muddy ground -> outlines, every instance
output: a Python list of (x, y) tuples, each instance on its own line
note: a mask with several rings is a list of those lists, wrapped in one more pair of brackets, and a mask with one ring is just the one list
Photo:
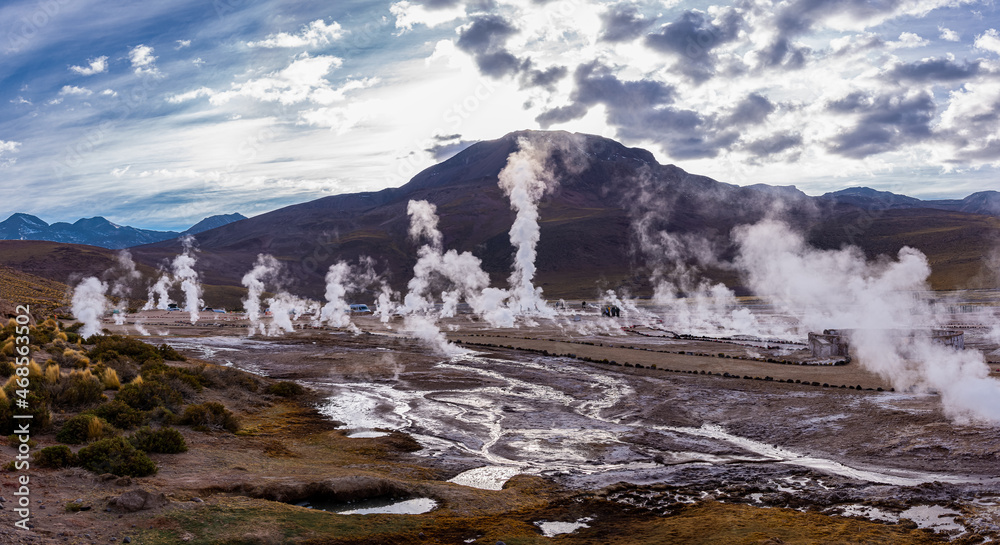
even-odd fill
[[(169, 334), (148, 341), (170, 343), (190, 359), (237, 368), (276, 380), (296, 380), (316, 392), (298, 402), (231, 389), (203, 393), (241, 414), (243, 429), (238, 435), (180, 428), (191, 448), (181, 455), (154, 455), (161, 471), (145, 479), (110, 479), (79, 470), (33, 470), (34, 532), (10, 531), (10, 503), (6, 504), (0, 543), (104, 543), (129, 537), (132, 543), (496, 543), (660, 543), (973, 542), (1000, 539), (1000, 438), (995, 427), (953, 424), (944, 416), (936, 395), (890, 392), (883, 380), (853, 365), (789, 365), (797, 348), (650, 337), (609, 328), (584, 335), (557, 329), (494, 331), (467, 322), (448, 336), (469, 352), (449, 358), (372, 320), (356, 320), (366, 334), (307, 329), (281, 338), (247, 338), (237, 323), (194, 328), (172, 323)], [(438, 506), (431, 512), (413, 515), (337, 515), (295, 504), (356, 501), (372, 498), (431, 498)], [(164, 494), (170, 503), (134, 513), (107, 511), (109, 499), (136, 487)], [(553, 538), (542, 536), (542, 520), (585, 524)], [(77, 498), (92, 509), (70, 514), (64, 506)], [(2, 473), (3, 495), (9, 500), (14, 473)], [(40, 447), (55, 443), (52, 436), (39, 436)]]

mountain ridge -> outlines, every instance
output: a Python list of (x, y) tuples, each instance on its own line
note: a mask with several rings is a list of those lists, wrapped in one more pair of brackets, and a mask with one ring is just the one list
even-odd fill
[(189, 234), (194, 234), (247, 218), (240, 214), (216, 215), (205, 218), (184, 232), (150, 230), (115, 224), (101, 216), (79, 219), (73, 223), (63, 222), (48, 223), (35, 216), (24, 213), (14, 213), (0, 224), (0, 240), (33, 240), (70, 243), (96, 246), (111, 249), (120, 249), (168, 240)]

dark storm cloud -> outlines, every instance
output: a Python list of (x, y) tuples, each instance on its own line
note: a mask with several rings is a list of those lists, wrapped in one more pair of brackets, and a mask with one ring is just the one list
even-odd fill
[(768, 45), (758, 51), (758, 55), (765, 66), (774, 67), (779, 67), (790, 70), (798, 69), (804, 66), (810, 51), (808, 47), (802, 46), (792, 43), (790, 39), (786, 38), (778, 38)]
[(565, 77), (568, 73), (568, 69), (564, 66), (553, 66), (543, 70), (536, 69), (532, 68), (533, 64), (530, 58), (523, 62), (520, 68), (522, 71), (520, 82), (522, 88), (533, 87), (538, 87), (553, 91), (557, 82)]
[(722, 119), (722, 124), (730, 126), (756, 125), (764, 121), (768, 115), (775, 111), (775, 106), (769, 99), (757, 93), (751, 93), (735, 107), (731, 113)]
[(936, 107), (932, 96), (924, 91), (910, 96), (896, 95), (871, 95), (860, 93), (853, 93), (840, 100), (829, 103), (826, 108), (833, 113), (858, 114), (858, 119), (854, 128), (841, 133), (828, 142), (827, 146), (830, 151), (850, 158), (860, 158), (897, 149), (903, 145), (927, 140), (933, 137), (930, 125), (934, 117)]
[(627, 4), (619, 4), (608, 8), (600, 17), (603, 23), (600, 39), (609, 42), (621, 42), (634, 40), (643, 34), (653, 21), (644, 18), (639, 12), (635, 5)]
[(442, 161), (451, 157), (475, 143), (477, 141), (465, 140), (461, 139), (461, 134), (453, 134), (451, 135), (440, 135), (434, 136), (434, 144), (424, 150), (431, 153), (436, 161)]
[(715, 73), (715, 65), (718, 57), (711, 51), (720, 45), (735, 40), (744, 22), (742, 15), (734, 9), (728, 8), (717, 17), (718, 24), (709, 20), (705, 13), (694, 11), (687, 11), (675, 21), (662, 26), (658, 32), (647, 35), (645, 42), (648, 47), (658, 51), (671, 54), (677, 58), (676, 67), (687, 76), (698, 82), (711, 78)]
[(471, 25), (461, 31), (456, 45), (461, 49), (467, 52), (477, 54), (500, 48), (504, 46), (508, 38), (518, 32), (516, 28), (510, 22), (500, 15), (481, 15), (473, 18)]
[(425, 7), (432, 10), (448, 8), (456, 6), (460, 4), (462, 0), (424, 0), (420, 3)]
[(480, 15), (473, 18), (472, 23), (461, 31), (456, 45), (460, 49), (472, 55), (481, 73), (490, 77), (499, 78), (520, 73), (520, 84), (522, 88), (537, 87), (553, 90), (556, 83), (568, 74), (568, 68), (561, 66), (554, 66), (544, 69), (535, 68), (531, 58), (519, 58), (506, 48), (506, 41), (519, 31), (512, 23), (500, 15)]
[[(543, 128), (583, 117), (593, 105), (604, 105), (606, 112), (606, 121), (616, 129), (618, 138), (637, 140), (655, 141), (667, 154), (676, 159), (686, 159), (716, 156), (720, 150), (733, 145), (739, 137), (738, 133), (727, 128), (720, 129), (717, 123), (695, 111), (679, 108), (674, 105), (676, 91), (673, 86), (654, 80), (621, 80), (607, 67), (596, 61), (578, 67), (574, 73), (575, 90), (571, 93), (571, 104), (548, 110), (535, 118)], [(751, 112), (748, 108), (739, 115), (747, 119), (759, 117), (761, 112)], [(758, 100), (756, 108), (767, 110)]]
[(787, 150), (801, 146), (803, 142), (802, 134), (791, 132), (780, 132), (767, 137), (762, 138), (749, 142), (742, 147), (758, 158), (762, 158), (777, 154)]
[(589, 106), (603, 102), (611, 109), (644, 109), (666, 105), (673, 102), (675, 93), (674, 87), (659, 81), (647, 80), (622, 81), (607, 67), (595, 61), (578, 67), (574, 75), (577, 87), (573, 95), (574, 100)]
[(969, 63), (959, 63), (946, 59), (929, 58), (911, 63), (898, 63), (887, 74), (898, 80), (918, 82), (943, 81), (953, 81), (966, 79), (977, 75), (980, 71), (980, 61)]
[(473, 18), (472, 23), (460, 32), (457, 47), (473, 56), (481, 72), (488, 76), (499, 77), (515, 73), (520, 69), (521, 61), (506, 49), (506, 40), (519, 31), (510, 22), (500, 15), (480, 15)]
[(534, 119), (543, 129), (547, 129), (554, 124), (563, 123), (581, 118), (589, 111), (589, 106), (579, 103), (572, 104), (555, 108), (542, 113)]

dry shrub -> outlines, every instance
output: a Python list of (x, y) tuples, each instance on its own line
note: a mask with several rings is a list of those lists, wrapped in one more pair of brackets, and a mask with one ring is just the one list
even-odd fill
[(56, 440), (63, 443), (72, 444), (78, 444), (103, 438), (117, 436), (118, 430), (103, 419), (92, 414), (81, 414), (73, 417), (65, 422), (56, 435)]
[(101, 379), (104, 385), (105, 389), (119, 389), (121, 385), (116, 370), (111, 368), (106, 368), (101, 375)]
[(202, 431), (217, 429), (223, 429), (234, 433), (239, 430), (239, 422), (235, 415), (219, 402), (206, 402), (194, 405), (189, 405), (185, 408), (181, 418), (181, 424), (191, 425), (195, 429)]
[(38, 363), (33, 360), (29, 360), (28, 368), (29, 372), (28, 376), (30, 380), (42, 380), (44, 373)]
[(48, 387), (55, 406), (66, 408), (76, 408), (94, 404), (103, 399), (104, 383), (87, 369), (82, 371), (75, 370), (65, 379)]
[(58, 364), (54, 364), (52, 365), (48, 365), (45, 370), (44, 375), (45, 382), (50, 384), (54, 384), (58, 383), (61, 377), (61, 373), (60, 368)]

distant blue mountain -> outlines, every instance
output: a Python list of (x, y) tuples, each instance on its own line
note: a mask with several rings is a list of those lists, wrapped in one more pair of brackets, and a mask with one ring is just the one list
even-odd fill
[(869, 209), (927, 208), (994, 216), (1000, 216), (1000, 191), (985, 191), (974, 193), (962, 199), (930, 200), (925, 201), (911, 197), (873, 189), (865, 187), (855, 187), (825, 194), (819, 198)]
[(91, 218), (80, 219), (73, 223), (59, 222), (49, 224), (37, 217), (22, 213), (15, 213), (0, 224), (0, 240), (40, 240), (90, 245), (112, 249), (120, 249), (172, 239), (185, 234), (196, 234), (247, 218), (239, 214), (218, 215), (205, 218), (184, 232), (146, 230), (115, 224), (100, 216)]

